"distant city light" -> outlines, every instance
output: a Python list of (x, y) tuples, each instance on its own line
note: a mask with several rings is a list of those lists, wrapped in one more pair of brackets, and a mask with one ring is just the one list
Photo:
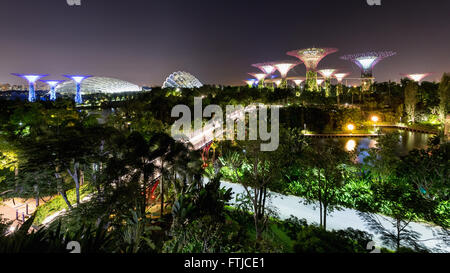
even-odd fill
[(379, 121), (379, 117), (377, 116), (372, 116), (371, 120), (375, 123), (377, 123)]
[(355, 125), (351, 124), (348, 124), (347, 127), (348, 130), (351, 131), (355, 130)]

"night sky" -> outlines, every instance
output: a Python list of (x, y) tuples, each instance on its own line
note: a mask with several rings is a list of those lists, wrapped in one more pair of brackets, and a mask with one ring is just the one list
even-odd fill
[[(284, 53), (290, 50), (311, 47), (337, 47), (340, 51), (325, 58), (319, 68), (338, 68), (343, 72), (352, 72), (352, 76), (360, 76), (356, 66), (339, 59), (341, 55), (368, 51), (389, 50), (397, 51), (397, 55), (379, 63), (373, 72), (379, 81), (400, 79), (400, 73), (431, 72), (435, 73), (428, 80), (439, 80), (444, 71), (450, 72), (450, 0), (382, 0), (382, 7), (367, 6), (366, 0), (200, 0), (81, 0), (81, 7), (69, 7), (65, 0), (0, 0), (0, 83), (24, 83), (10, 74), (12, 72), (53, 74), (53, 78), (62, 79), (61, 74), (86, 74), (115, 77), (141, 85), (157, 86), (162, 84), (166, 76), (175, 71), (182, 70), (190, 72), (204, 83), (219, 84), (242, 84), (242, 80), (248, 78), (247, 72), (257, 72), (249, 65), (259, 62), (292, 59)], [(295, 68), (289, 75), (305, 75), (305, 68), (303, 64)]]

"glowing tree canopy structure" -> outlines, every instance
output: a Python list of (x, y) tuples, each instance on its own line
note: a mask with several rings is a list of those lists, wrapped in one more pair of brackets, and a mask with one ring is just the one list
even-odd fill
[(324, 80), (325, 79), (317, 79), (317, 85), (320, 86), (323, 84)]
[(431, 73), (425, 73), (421, 74), (402, 74), (402, 75), (407, 77), (411, 80), (417, 82), (421, 82), (424, 78), (428, 77)]
[(276, 71), (276, 69), (272, 64), (268, 63), (257, 63), (259, 64), (254, 64), (251, 66), (255, 67), (259, 69), (268, 76), (272, 74)]
[(245, 82), (250, 88), (254, 87), (255, 83), (256, 85), (257, 80), (255, 79), (248, 79), (250, 80), (246, 80)]
[(299, 86), (305, 81), (302, 79), (294, 79), (293, 81), (297, 87), (301, 87)]
[(56, 99), (56, 86), (63, 81), (58, 80), (42, 80), (42, 81), (50, 86), (50, 99), (51, 101), (55, 101)]
[(324, 77), (325, 81), (325, 96), (328, 97), (330, 96), (331, 84), (331, 78), (336, 71), (336, 69), (323, 69), (318, 72)]
[(258, 87), (262, 88), (263, 86), (264, 88), (264, 79), (266, 78), (267, 74), (261, 73), (250, 73), (248, 74), (256, 78), (258, 82)]
[(178, 71), (173, 73), (167, 78), (163, 84), (162, 88), (189, 88), (187, 89), (199, 88), (203, 86), (203, 84), (195, 77), (191, 74), (187, 72), (182, 71)]
[(338, 107), (340, 104), (340, 94), (344, 93), (343, 92), (343, 87), (342, 83), (343, 79), (347, 77), (350, 74), (348, 73), (337, 73), (333, 76), (337, 79), (338, 83), (336, 90), (336, 94)]
[(319, 91), (319, 87), (317, 85), (317, 67), (321, 60), (330, 54), (334, 53), (339, 50), (335, 48), (308, 48), (306, 49), (295, 50), (287, 52), (287, 55), (293, 56), (301, 60), (305, 64), (307, 71), (306, 86), (309, 91)]
[(342, 56), (341, 59), (353, 62), (359, 66), (361, 70), (362, 85), (361, 88), (362, 91), (369, 91), (373, 81), (373, 70), (374, 66), (382, 60), (389, 57), (394, 56), (396, 53), (392, 51), (383, 51), (381, 52), (369, 52), (365, 53)]
[(350, 74), (348, 73), (338, 73), (334, 74), (334, 77), (337, 79), (338, 83), (342, 83), (343, 79), (347, 77)]
[(277, 86), (279, 87), (282, 88), (287, 88), (287, 80), (286, 78), (289, 71), (294, 67), (300, 64), (299, 62), (287, 61), (282, 61), (280, 62), (275, 62), (271, 64), (279, 71), (279, 72), (281, 76), (281, 84)]
[(75, 99), (75, 103), (80, 104), (83, 102), (81, 92), (81, 83), (86, 79), (91, 77), (93, 76), (83, 75), (64, 75), (64, 77), (66, 77), (72, 80), (76, 83), (76, 90)]
[(12, 75), (20, 77), (27, 80), (29, 83), (29, 90), (28, 101), (30, 102), (34, 102), (36, 101), (35, 84), (38, 80), (44, 77), (48, 76), (49, 75), (30, 74), (26, 74), (12, 73)]

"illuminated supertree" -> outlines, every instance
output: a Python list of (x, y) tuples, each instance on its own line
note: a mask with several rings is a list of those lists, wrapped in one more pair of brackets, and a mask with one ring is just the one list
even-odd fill
[[(278, 70), (281, 76), (281, 82), (279, 86), (277, 87), (282, 88), (287, 88), (287, 80), (286, 78), (288, 73), (291, 69), (301, 63), (293, 61), (281, 61), (279, 62), (271, 62), (253, 65), (264, 71), (270, 72), (272, 73), (266, 73), (266, 76), (268, 76), (274, 72), (276, 70)], [(270, 71), (273, 70), (272, 72)]]
[(58, 80), (42, 80), (42, 81), (50, 86), (50, 99), (51, 101), (55, 101), (56, 99), (56, 86), (63, 81)]
[(287, 55), (293, 56), (299, 58), (305, 65), (307, 70), (306, 77), (306, 86), (309, 91), (320, 91), (317, 82), (317, 67), (321, 60), (330, 54), (334, 53), (339, 50), (335, 48), (306, 48), (308, 49), (295, 50), (287, 52)]
[(35, 102), (36, 100), (35, 83), (40, 79), (49, 75), (30, 74), (26, 74), (12, 73), (12, 75), (20, 77), (27, 80), (29, 83), (29, 88), (28, 101), (31, 102)]
[(330, 96), (331, 84), (331, 79), (333, 75), (336, 71), (336, 69), (323, 69), (318, 72), (324, 77), (325, 83), (325, 96), (328, 97)]
[(64, 77), (66, 77), (72, 80), (76, 83), (76, 90), (75, 101), (77, 104), (81, 104), (83, 102), (81, 92), (81, 85), (82, 81), (93, 76), (81, 75), (64, 75)]
[(259, 88), (263, 88), (264, 86), (264, 79), (266, 78), (267, 74), (261, 73), (250, 73), (248, 74), (256, 78), (258, 82), (258, 86)]
[(254, 87), (255, 83), (256, 85), (257, 80), (255, 79), (251, 79), (244, 81), (248, 86), (249, 87), (251, 88)]
[(371, 88), (373, 81), (373, 69), (375, 65), (379, 62), (384, 59), (395, 55), (396, 53), (392, 51), (384, 51), (380, 52), (371, 52), (342, 56), (341, 59), (353, 62), (359, 66), (361, 70), (361, 91), (367, 91)]
[(272, 74), (276, 71), (276, 68), (270, 63), (260, 63), (256, 64), (251, 65), (259, 69), (268, 76)]
[(344, 78), (345, 78), (350, 74), (348, 73), (337, 73), (333, 75), (337, 79), (338, 83), (338, 86), (337, 84), (336, 90), (337, 104), (340, 105), (340, 94), (344, 93), (343, 92), (343, 87), (342, 83)]
[(415, 82), (421, 82), (422, 80), (432, 74), (430, 73), (423, 73), (421, 74), (402, 74), (400, 75), (405, 76), (411, 80)]

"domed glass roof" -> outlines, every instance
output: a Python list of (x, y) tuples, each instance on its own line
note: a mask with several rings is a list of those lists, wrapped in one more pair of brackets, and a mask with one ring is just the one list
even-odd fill
[(199, 80), (189, 73), (180, 71), (179, 71), (170, 75), (163, 84), (162, 88), (199, 88), (203, 86), (203, 85)]
[[(88, 78), (81, 83), (82, 87), (81, 90), (83, 94), (108, 93), (138, 92), (143, 90), (139, 86), (129, 82), (113, 78), (101, 77), (92, 77)], [(76, 87), (75, 82), (71, 81), (66, 81), (56, 86), (56, 92), (61, 93), (76, 93)]]

